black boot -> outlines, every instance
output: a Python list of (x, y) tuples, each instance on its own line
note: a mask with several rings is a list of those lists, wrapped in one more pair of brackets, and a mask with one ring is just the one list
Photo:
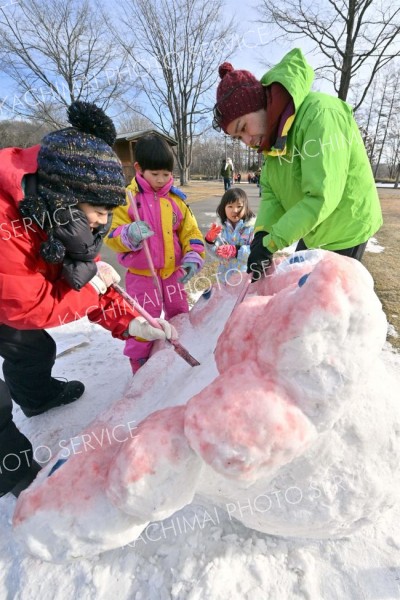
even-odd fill
[(30, 465), (29, 470), (21, 480), (12, 488), (11, 493), (16, 497), (18, 497), (20, 493), (28, 487), (36, 477), (38, 473), (41, 469), (41, 466), (36, 462), (33, 459)]
[(32, 417), (41, 414), (59, 406), (71, 403), (80, 398), (85, 390), (85, 387), (83, 383), (79, 381), (62, 381), (52, 378), (52, 384), (54, 388), (55, 397), (51, 400), (40, 406), (36, 407), (28, 407), (20, 405), (22, 412), (28, 417)]

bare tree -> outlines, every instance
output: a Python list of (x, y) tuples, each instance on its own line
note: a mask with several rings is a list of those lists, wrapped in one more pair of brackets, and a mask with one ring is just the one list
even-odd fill
[(398, 182), (400, 167), (400, 98), (397, 97), (397, 107), (392, 117), (390, 125), (390, 130), (387, 136), (387, 140), (386, 160), (390, 179), (394, 179)]
[(382, 144), (382, 140), (384, 133), (386, 130), (386, 125), (387, 115), (385, 111), (385, 105), (387, 101), (387, 91), (390, 75), (387, 71), (381, 83), (381, 92), (378, 97), (371, 100), (373, 120), (369, 122), (369, 132), (374, 126), (374, 130), (371, 134), (372, 144), (370, 149), (369, 158), (371, 165), (376, 164), (378, 158), (379, 148)]
[(388, 144), (387, 163), (389, 174), (390, 179), (395, 179), (398, 184), (398, 180), (400, 168), (400, 123), (398, 118), (395, 118), (395, 131), (388, 136)]
[(397, 168), (397, 173), (395, 182), (394, 187), (396, 190), (399, 186), (400, 174), (400, 163), (399, 161)]
[(40, 125), (31, 122), (18, 120), (4, 120), (0, 122), (0, 148), (15, 147), (25, 148), (36, 144), (49, 132), (51, 128), (45, 125)]
[(363, 89), (355, 105), (355, 110), (361, 105), (376, 75), (381, 68), (400, 55), (400, 7), (398, 2), (383, 2), (371, 0), (329, 0), (325, 2), (310, 2), (302, 0), (283, 0), (277, 3), (270, 0), (261, 0), (260, 9), (264, 22), (277, 27), (280, 32), (279, 37), (310, 40), (314, 48), (324, 56), (324, 66), (316, 69), (319, 75), (332, 83), (339, 98), (346, 100), (352, 83), (358, 78), (363, 78)]
[(125, 115), (117, 120), (117, 127), (118, 133), (125, 133), (142, 131), (154, 128), (153, 127), (153, 123), (147, 118), (137, 114), (133, 113), (130, 115)]
[(391, 75), (391, 86), (386, 85), (382, 96), (383, 100), (382, 110), (385, 110), (385, 113), (380, 112), (379, 117), (382, 113), (386, 120), (383, 136), (380, 142), (380, 147), (377, 158), (374, 171), (374, 176), (376, 177), (383, 153), (386, 148), (385, 144), (389, 133), (390, 136), (390, 128), (393, 124), (393, 114), (398, 103), (398, 85), (400, 77), (400, 71), (398, 71), (396, 75)]
[[(146, 109), (146, 114), (163, 132), (174, 137), (178, 141), (177, 156), (181, 185), (188, 181), (189, 170), (192, 160), (192, 148), (194, 136), (200, 132), (201, 126), (209, 114), (211, 101), (206, 95), (214, 85), (218, 76), (216, 67), (225, 57), (227, 37), (231, 28), (231, 22), (225, 25), (223, 19), (223, 0), (159, 0), (157, 4), (143, 0), (128, 0), (121, 5), (122, 14), (113, 33), (130, 56), (132, 68), (136, 71), (136, 80), (150, 104), (150, 110)], [(121, 22), (126, 28), (121, 32)]]
[(221, 136), (215, 133), (207, 133), (204, 135), (193, 140), (193, 157), (191, 169), (191, 173), (194, 173), (212, 179), (218, 178), (221, 166), (221, 161), (223, 154), (223, 148), (221, 148)]
[(395, 71), (389, 67), (378, 75), (366, 98), (364, 105), (357, 113), (357, 118), (367, 150), (370, 162), (376, 178), (381, 163), (388, 171), (389, 177), (393, 179), (396, 175), (397, 166), (399, 157), (399, 128), (400, 98), (398, 92), (398, 87), (400, 80), (400, 71)]
[(11, 113), (25, 117), (33, 117), (57, 127), (65, 120), (65, 107), (75, 100), (90, 100), (105, 108), (123, 94), (123, 86), (119, 78), (114, 76), (124, 62), (123, 52), (116, 45), (110, 34), (103, 15), (91, 4), (91, 0), (19, 0), (17, 4), (0, 8), (0, 33), (2, 40), (0, 55), (0, 70), (8, 75), (16, 85), (17, 95), (4, 102)]

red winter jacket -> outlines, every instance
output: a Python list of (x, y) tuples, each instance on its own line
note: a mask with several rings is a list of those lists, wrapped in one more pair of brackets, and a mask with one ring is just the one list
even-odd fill
[(25, 174), (37, 172), (37, 157), (40, 145), (25, 149), (11, 148), (0, 150), (0, 323), (20, 330), (50, 328), (76, 320), (85, 316), (111, 331), (113, 336), (123, 339), (122, 335), (127, 329), (130, 321), (139, 314), (129, 307), (113, 289), (109, 289), (105, 295), (99, 297), (91, 285), (87, 284), (79, 291), (72, 290), (61, 276), (62, 264), (48, 264), (41, 258), (39, 251), (41, 243), (47, 239), (47, 234), (30, 219), (21, 217), (18, 208), (19, 202), (23, 199), (22, 180)]

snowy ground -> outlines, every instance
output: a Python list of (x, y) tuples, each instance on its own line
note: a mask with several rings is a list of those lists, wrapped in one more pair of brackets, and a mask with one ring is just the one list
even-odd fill
[[(376, 523), (340, 540), (303, 540), (273, 537), (247, 528), (234, 518), (229, 511), (211, 504), (191, 504), (164, 521), (149, 525), (137, 541), (90, 559), (79, 559), (65, 565), (43, 562), (30, 556), (15, 539), (11, 525), (15, 500), (8, 496), (0, 500), (0, 519), (2, 535), (0, 541), (0, 598), (24, 600), (64, 600), (68, 598), (99, 600), (111, 598), (145, 600), (233, 600), (298, 599), (325, 600), (400, 599), (400, 507), (376, 515)], [(14, 412), (16, 423), (33, 442), (36, 460), (45, 463), (69, 443), (79, 440), (79, 433), (100, 414), (114, 423), (118, 422), (118, 407), (112, 408), (124, 395), (132, 404), (132, 419), (138, 422), (149, 413), (162, 407), (182, 404), (206, 385), (216, 374), (214, 362), (210, 356), (209, 339), (217, 339), (233, 301), (218, 309), (204, 325), (204, 334), (193, 339), (189, 336), (181, 340), (203, 366), (191, 371), (171, 350), (163, 351), (165, 370), (151, 369), (158, 359), (156, 354), (133, 382), (127, 361), (122, 355), (122, 343), (113, 339), (102, 329), (83, 320), (51, 331), (58, 342), (59, 355), (54, 375), (80, 379), (86, 384), (86, 392), (78, 402), (32, 419), (26, 419), (17, 407)], [(387, 386), (398, 389), (400, 381), (400, 356), (386, 346), (381, 355), (388, 372), (379, 384), (383, 394)], [(332, 490), (324, 489), (323, 482), (319, 490), (302, 489), (304, 495), (317, 494), (320, 503)], [(273, 502), (290, 503), (294, 499), (283, 494)], [(258, 506), (240, 506), (241, 511), (257, 512)], [(161, 379), (154, 382), (153, 372)]]

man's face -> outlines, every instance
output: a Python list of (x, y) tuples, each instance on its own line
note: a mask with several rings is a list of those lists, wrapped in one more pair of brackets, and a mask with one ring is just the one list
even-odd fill
[(267, 129), (266, 109), (261, 109), (259, 110), (239, 117), (232, 121), (227, 128), (228, 135), (234, 138), (239, 139), (246, 145), (255, 148), (259, 148), (265, 140)]
[(103, 206), (98, 206), (83, 202), (77, 204), (77, 208), (84, 212), (88, 220), (90, 229), (93, 230), (97, 228), (102, 225), (106, 225), (110, 211)]

